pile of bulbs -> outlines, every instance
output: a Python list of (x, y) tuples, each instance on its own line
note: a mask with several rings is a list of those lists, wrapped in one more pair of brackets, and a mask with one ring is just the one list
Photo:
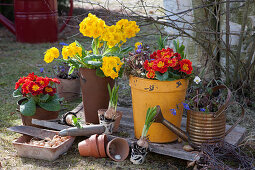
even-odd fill
[(58, 135), (56, 135), (51, 139), (48, 137), (47, 137), (43, 140), (36, 140), (32, 138), (28, 144), (37, 146), (48, 147), (56, 147), (63, 143), (64, 142), (70, 138), (68, 137), (62, 137)]

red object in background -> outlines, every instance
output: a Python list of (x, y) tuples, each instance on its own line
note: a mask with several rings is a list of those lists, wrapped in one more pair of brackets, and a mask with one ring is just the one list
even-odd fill
[(53, 42), (57, 41), (58, 33), (59, 32), (63, 31), (66, 25), (69, 21), (71, 17), (73, 8), (73, 0), (70, 0), (70, 8), (69, 12), (68, 17), (64, 22), (64, 23), (58, 32), (58, 22), (57, 0), (14, 0), (14, 7), (15, 25), (5, 17), (0, 14), (0, 22), (9, 29), (12, 33), (16, 35), (16, 40), (20, 42), (32, 43)]

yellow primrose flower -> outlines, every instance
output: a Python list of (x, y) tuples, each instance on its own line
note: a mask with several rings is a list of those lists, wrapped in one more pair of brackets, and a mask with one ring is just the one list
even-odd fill
[(58, 58), (59, 56), (59, 50), (55, 47), (53, 47), (49, 49), (45, 52), (44, 59), (44, 60), (46, 63), (50, 63), (55, 59), (53, 58)]
[(80, 31), (84, 36), (96, 38), (100, 37), (104, 32), (106, 24), (105, 23), (102, 19), (98, 18), (94, 15), (90, 13), (89, 12), (88, 17), (87, 17), (79, 24), (80, 28)]
[(75, 56), (76, 55), (82, 56), (82, 48), (77, 46), (78, 45), (74, 42), (72, 43), (68, 46), (63, 46), (62, 51), (62, 53), (63, 59), (67, 60), (69, 56), (71, 58)]
[(112, 56), (108, 57), (103, 57), (102, 67), (99, 68), (105, 73), (103, 74), (107, 77), (112, 77), (110, 78), (114, 79), (118, 77), (118, 73), (120, 70), (123, 64), (120, 60), (120, 58), (115, 56)]

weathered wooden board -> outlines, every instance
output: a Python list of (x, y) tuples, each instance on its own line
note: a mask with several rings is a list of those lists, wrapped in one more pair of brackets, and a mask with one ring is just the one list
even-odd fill
[[(166, 155), (178, 158), (185, 160), (193, 161), (199, 159), (197, 152), (187, 152), (182, 149), (183, 147), (183, 143), (173, 142), (172, 143), (160, 144), (154, 143), (150, 143), (150, 148), (151, 152), (157, 153), (159, 154)], [(122, 119), (120, 123), (119, 132), (125, 132), (123, 133), (130, 135), (126, 138), (130, 145), (137, 140), (134, 137), (134, 128), (133, 119), (132, 108), (128, 108), (120, 107), (117, 109), (123, 112), (123, 114)], [(233, 131), (226, 136), (225, 141), (231, 144), (236, 145), (241, 141), (244, 136), (246, 129), (242, 127), (238, 126), (237, 127), (233, 129)], [(73, 112), (77, 112), (77, 116), (81, 118), (83, 120), (85, 120), (84, 113), (83, 109), (81, 109), (83, 106), (81, 102), (74, 110), (70, 111)], [(183, 118), (181, 126), (181, 128), (185, 130), (186, 128), (186, 118)], [(109, 138), (113, 138), (117, 136), (124, 135), (121, 133), (116, 133), (114, 134), (109, 136)], [(229, 129), (231, 126), (227, 125), (225, 129)]]
[[(150, 143), (150, 151), (156, 153), (182, 159), (185, 160), (193, 161), (199, 159), (198, 152), (194, 151), (195, 152), (187, 152), (182, 149), (184, 144), (184, 143), (173, 142), (171, 143), (162, 144), (154, 143)], [(117, 109), (123, 112), (123, 113), (118, 132), (108, 136), (109, 140), (118, 136), (122, 137), (125, 136), (124, 138), (128, 141), (129, 145), (133, 145), (131, 144), (136, 141), (135, 137), (134, 136), (134, 128), (133, 119), (132, 108), (128, 108), (120, 107)], [(241, 141), (244, 136), (246, 129), (242, 127), (238, 126), (234, 128), (232, 132), (228, 134), (225, 138), (225, 141), (231, 144), (236, 145)], [(56, 122), (52, 121), (34, 120), (33, 118), (32, 122), (35, 124), (50, 128), (56, 129), (59, 130), (65, 129), (71, 127), (69, 126), (59, 124), (55, 121)], [(85, 118), (84, 114), (83, 105), (81, 102), (76, 108), (69, 112), (77, 113), (77, 117), (81, 118), (82, 122), (85, 122)], [(181, 125), (181, 127), (184, 131), (186, 128), (186, 118), (183, 118)], [(231, 126), (227, 125), (225, 129), (229, 129)]]

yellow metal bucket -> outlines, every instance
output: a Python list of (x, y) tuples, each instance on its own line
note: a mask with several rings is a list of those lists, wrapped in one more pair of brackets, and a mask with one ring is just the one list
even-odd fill
[[(164, 118), (176, 126), (180, 128), (181, 124), (182, 117), (183, 111), (183, 107), (182, 102), (185, 100), (186, 90), (188, 86), (188, 80), (184, 79), (181, 79), (173, 81), (162, 81), (146, 79), (130, 76), (129, 83), (131, 87), (133, 110), (134, 128), (135, 136), (138, 140), (140, 138), (145, 121), (147, 110), (149, 107), (153, 107), (157, 105), (160, 105)], [(177, 138), (177, 136), (163, 125), (159, 123), (153, 123), (150, 128), (147, 135), (149, 135), (149, 140), (152, 142), (161, 143), (165, 143), (175, 141)], [(176, 109), (176, 115), (173, 115), (169, 109)]]

